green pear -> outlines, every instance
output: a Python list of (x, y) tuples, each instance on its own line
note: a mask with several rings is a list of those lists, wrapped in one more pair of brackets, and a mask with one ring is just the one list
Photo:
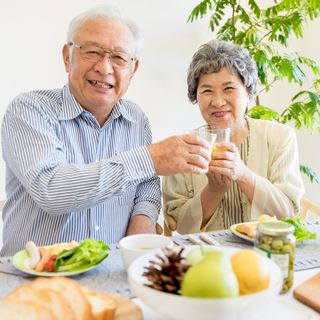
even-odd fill
[(237, 278), (233, 272), (230, 260), (224, 256), (222, 252), (216, 251), (217, 252), (208, 253), (204, 259), (197, 264), (188, 269), (181, 284), (181, 291), (183, 296), (206, 298), (222, 298), (239, 296), (239, 287)]
[(212, 246), (204, 246), (196, 248), (189, 252), (184, 263), (194, 265), (198, 263), (207, 256), (207, 254), (212, 252), (216, 252), (216, 249)]

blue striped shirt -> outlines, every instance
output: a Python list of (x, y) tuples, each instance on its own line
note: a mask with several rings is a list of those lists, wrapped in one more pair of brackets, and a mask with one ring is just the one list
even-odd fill
[(118, 242), (125, 234), (130, 218), (138, 214), (146, 215), (156, 222), (161, 206), (160, 184), (146, 146), (152, 143), (152, 136), (149, 122), (146, 116), (137, 105), (124, 99), (120, 99), (101, 129), (93, 115), (82, 108), (71, 93), (67, 84), (62, 89), (38, 91), (22, 94), (15, 98), (6, 111), (2, 125), (2, 152), (6, 167), (6, 187), (7, 201), (3, 210), (3, 245), (0, 256), (11, 255), (25, 248), (26, 242), (32, 240), (39, 246), (61, 242), (79, 241), (88, 237), (101, 240), (108, 244)]

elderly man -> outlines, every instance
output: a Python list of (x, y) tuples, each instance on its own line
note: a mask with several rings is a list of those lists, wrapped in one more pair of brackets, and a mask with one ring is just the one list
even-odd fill
[(63, 57), (69, 83), (61, 89), (36, 91), (19, 95), (9, 106), (4, 116), (2, 128), (2, 145), (3, 157), (6, 164), (6, 183), (7, 201), (3, 211), (4, 226), (2, 256), (11, 255), (24, 248), (27, 241), (31, 240), (40, 245), (84, 239), (89, 237), (111, 243), (118, 242), (123, 236), (138, 233), (155, 233), (155, 225), (161, 205), (159, 175), (168, 175), (186, 172), (202, 174), (210, 158), (207, 141), (191, 136), (175, 136), (152, 145), (151, 131), (148, 119), (137, 105), (122, 98), (139, 66), (138, 58), (142, 48), (142, 39), (138, 29), (132, 22), (122, 18), (116, 10), (104, 6), (91, 9), (72, 20), (69, 27), (66, 44), (63, 48)]

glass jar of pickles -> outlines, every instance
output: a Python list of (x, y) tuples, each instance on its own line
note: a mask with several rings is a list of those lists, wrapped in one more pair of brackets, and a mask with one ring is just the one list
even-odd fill
[(272, 260), (281, 268), (284, 281), (281, 293), (287, 292), (293, 286), (294, 268), (294, 260), (296, 239), (293, 234), (295, 229), (294, 226), (288, 223), (280, 221), (268, 221), (266, 222), (260, 222), (257, 226), (258, 233), (255, 238), (255, 243), (254, 248), (258, 253), (270, 258)]

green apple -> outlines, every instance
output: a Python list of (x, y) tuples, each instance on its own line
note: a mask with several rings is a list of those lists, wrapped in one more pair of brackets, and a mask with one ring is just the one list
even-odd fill
[(184, 263), (194, 265), (198, 263), (203, 259), (205, 258), (207, 254), (212, 252), (216, 252), (216, 249), (212, 246), (204, 246), (196, 248), (189, 252)]
[(237, 278), (233, 272), (230, 260), (224, 256), (222, 252), (216, 251), (207, 254), (205, 258), (197, 264), (190, 267), (187, 271), (181, 284), (181, 291), (183, 296), (206, 298), (222, 298), (239, 296), (239, 287)]

